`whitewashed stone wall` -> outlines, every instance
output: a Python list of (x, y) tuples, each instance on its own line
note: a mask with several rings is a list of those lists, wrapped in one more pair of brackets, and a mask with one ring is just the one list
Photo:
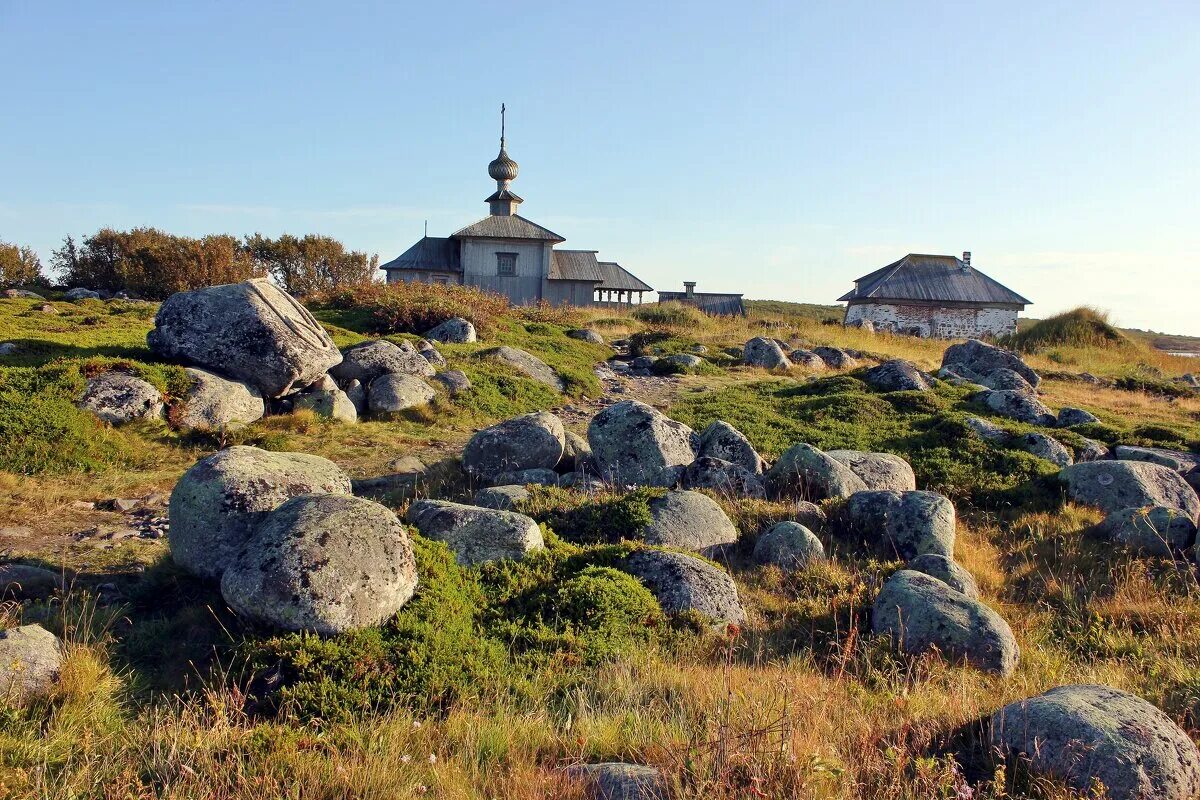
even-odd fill
[(847, 325), (864, 319), (872, 322), (876, 330), (886, 330), (929, 338), (953, 338), (996, 337), (1015, 333), (1018, 310), (993, 307), (963, 308), (883, 303), (861, 303), (848, 306), (845, 321)]

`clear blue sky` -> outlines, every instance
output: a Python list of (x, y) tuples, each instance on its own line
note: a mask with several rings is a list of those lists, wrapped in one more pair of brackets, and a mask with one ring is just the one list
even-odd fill
[(30, 244), (46, 258), (63, 237), (104, 227), (156, 226), (178, 233), (321, 232), (390, 260), (419, 237), (426, 218), (431, 234), (447, 234), (484, 215), (501, 100), (509, 105), (509, 152), (522, 166), (513, 189), (525, 198), (522, 214), (566, 236), (568, 247), (596, 248), (661, 289), (697, 279), (701, 290), (743, 291), (748, 297), (832, 302), (859, 276), (910, 252), (974, 253), (975, 264), (1036, 302), (1026, 313), (1039, 317), (1083, 302), (1110, 309), (1119, 323), (1200, 336), (1200, 3), (1188, 2), (906, 3), (458, 3), (71, 3), (0, 0), (0, 69), (4, 114), (0, 132), (0, 239)]

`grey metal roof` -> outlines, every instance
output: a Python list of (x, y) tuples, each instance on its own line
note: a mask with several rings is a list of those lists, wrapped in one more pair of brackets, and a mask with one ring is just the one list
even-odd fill
[(551, 260), (548, 280), (568, 280), (598, 282), (603, 280), (596, 257), (596, 251), (584, 250), (562, 250), (556, 249), (551, 251)]
[(625, 290), (642, 292), (647, 291), (653, 291), (652, 287), (641, 280), (615, 262), (597, 262), (603, 282), (596, 288), (608, 290)]
[(705, 313), (717, 315), (746, 315), (742, 294), (702, 293), (695, 293), (689, 298), (685, 292), (658, 291), (659, 303), (673, 301), (693, 305)]
[(954, 256), (917, 254), (908, 254), (904, 258), (858, 279), (854, 290), (840, 297), (838, 301), (859, 301), (871, 299), (957, 302), (1026, 305), (1032, 302), (1016, 293)]
[(414, 270), (461, 271), (459, 243), (451, 238), (445, 237), (431, 237), (425, 236), (402, 254), (391, 261), (381, 265), (380, 269), (387, 270), (409, 269)]
[(518, 215), (490, 215), (454, 233), (451, 237), (464, 237), (547, 240), (557, 242), (566, 241), (563, 237)]

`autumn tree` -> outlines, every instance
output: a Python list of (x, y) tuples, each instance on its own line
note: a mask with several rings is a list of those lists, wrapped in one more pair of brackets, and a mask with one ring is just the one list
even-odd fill
[(20, 246), (0, 241), (0, 287), (7, 288), (45, 283), (45, 277), (42, 271), (42, 265), (36, 252), (27, 246)]
[(373, 281), (378, 271), (379, 255), (369, 256), (363, 252), (346, 250), (342, 243), (330, 237), (310, 234), (301, 238), (286, 233), (275, 240), (257, 233), (244, 239), (244, 247), (260, 269), (268, 273), (286, 290), (297, 295), (308, 295), (337, 288), (366, 284)]

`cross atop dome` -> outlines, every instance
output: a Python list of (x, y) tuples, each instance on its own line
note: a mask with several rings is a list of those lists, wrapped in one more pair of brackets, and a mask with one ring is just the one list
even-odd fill
[(497, 182), (497, 191), (487, 198), (492, 216), (513, 216), (516, 212), (516, 206), (522, 202), (522, 198), (509, 191), (509, 185), (518, 176), (519, 165), (509, 157), (506, 151), (505, 122), (506, 107), (502, 102), (501, 113), (501, 126), (500, 149), (498, 156), (488, 164), (488, 175)]

